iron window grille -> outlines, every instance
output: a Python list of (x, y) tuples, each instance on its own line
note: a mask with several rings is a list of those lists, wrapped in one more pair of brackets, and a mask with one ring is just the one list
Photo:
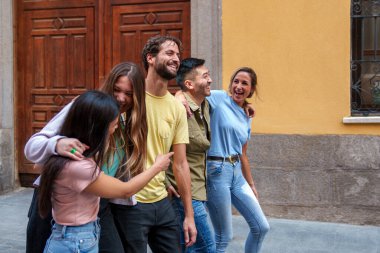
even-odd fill
[(375, 116), (380, 115), (380, 37), (380, 0), (351, 0), (351, 116)]

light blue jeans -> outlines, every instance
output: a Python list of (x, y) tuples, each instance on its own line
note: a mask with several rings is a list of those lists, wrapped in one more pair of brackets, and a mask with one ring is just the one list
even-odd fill
[(83, 225), (77, 226), (66, 226), (55, 223), (52, 228), (52, 233), (47, 241), (45, 246), (44, 253), (99, 253), (98, 241), (99, 242), (100, 229), (99, 220), (97, 220)]
[(194, 212), (194, 218), (197, 231), (197, 236), (195, 244), (193, 246), (186, 248), (185, 245), (183, 232), (184, 210), (183, 204), (181, 199), (173, 196), (172, 200), (172, 204), (175, 211), (177, 215), (178, 221), (181, 228), (181, 236), (180, 236), (182, 252), (185, 253), (216, 253), (215, 248), (214, 235), (211, 226), (208, 221), (208, 217), (206, 209), (205, 202), (197, 200), (192, 200), (192, 205)]
[(231, 205), (232, 203), (235, 207), (245, 219), (249, 225), (250, 231), (245, 243), (245, 253), (259, 253), (264, 238), (269, 229), (269, 225), (265, 216), (255, 195), (242, 174), (241, 165), (240, 160), (232, 164), (226, 160), (225, 162), (215, 161), (207, 161), (207, 205), (215, 233), (216, 248), (217, 252), (225, 252), (229, 242), (232, 238), (232, 216)]

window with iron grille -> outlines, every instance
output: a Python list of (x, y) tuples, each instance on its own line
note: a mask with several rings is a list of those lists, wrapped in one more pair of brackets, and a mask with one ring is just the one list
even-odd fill
[(380, 30), (380, 0), (351, 0), (351, 112), (352, 116), (380, 116)]

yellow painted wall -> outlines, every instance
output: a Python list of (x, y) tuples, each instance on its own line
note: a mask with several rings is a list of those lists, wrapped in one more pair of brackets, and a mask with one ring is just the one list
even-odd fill
[(350, 0), (344, 0), (284, 0), (223, 0), (222, 10), (223, 62), (223, 88), (227, 89), (230, 76), (235, 69), (244, 65), (250, 66), (254, 68), (258, 76), (259, 99), (252, 99), (258, 114), (253, 121), (253, 132), (258, 133), (285, 134), (361, 134), (380, 135), (380, 124), (361, 124), (349, 125), (341, 123), (344, 116), (350, 116)]

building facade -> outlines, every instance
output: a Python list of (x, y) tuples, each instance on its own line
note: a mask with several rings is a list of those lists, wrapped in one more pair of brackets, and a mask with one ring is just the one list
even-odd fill
[[(205, 58), (213, 76), (213, 89), (227, 89), (230, 76), (237, 67), (246, 66), (254, 68), (258, 76), (258, 95), (250, 100), (256, 108), (256, 115), (253, 121), (252, 132), (248, 150), (253, 173), (265, 213), (270, 217), (341, 222), (357, 224), (380, 224), (380, 113), (374, 101), (371, 113), (359, 115), (354, 104), (352, 80), (356, 79), (352, 65), (352, 8), (376, 1), (345, 0), (315, 1), (298, 0), (290, 1), (225, 0), (195, 1), (176, 1), (190, 4), (190, 54), (195, 57)], [(8, 191), (18, 186), (20, 173), (23, 169), (21, 156), (23, 151), (19, 140), (18, 125), (22, 119), (19, 115), (20, 100), (18, 95), (23, 86), (19, 80), (19, 61), (23, 56), (18, 53), (17, 27), (21, 20), (18, 9), (23, 1), (4, 0), (0, 2), (0, 76), (1, 80), (0, 99), (0, 192)], [(104, 2), (120, 5), (127, 3), (138, 5), (142, 1), (108, 0)], [(176, 2), (153, 0), (153, 4)], [(374, 57), (380, 54), (375, 47)], [(150, 14), (148, 21), (155, 18)], [(377, 72), (373, 75), (377, 81)], [(41, 1), (25, 1), (31, 3)]]
[[(378, 12), (378, 6), (370, 6), (374, 1), (308, 1), (304, 0), (286, 1), (240, 1), (238, 2), (225, 0), (222, 5), (223, 61), (223, 87), (226, 88), (232, 71), (242, 65), (252, 66), (258, 74), (258, 84), (259, 98), (251, 99), (257, 111), (253, 124), (249, 150), (252, 167), (260, 194), (260, 200), (267, 215), (277, 217), (343, 222), (362, 224), (380, 224), (380, 108), (377, 104), (377, 112), (367, 116), (354, 115), (351, 97), (351, 17), (351, 8), (368, 8)], [(380, 74), (376, 69), (372, 76)], [(380, 39), (379, 34), (374, 37)]]

